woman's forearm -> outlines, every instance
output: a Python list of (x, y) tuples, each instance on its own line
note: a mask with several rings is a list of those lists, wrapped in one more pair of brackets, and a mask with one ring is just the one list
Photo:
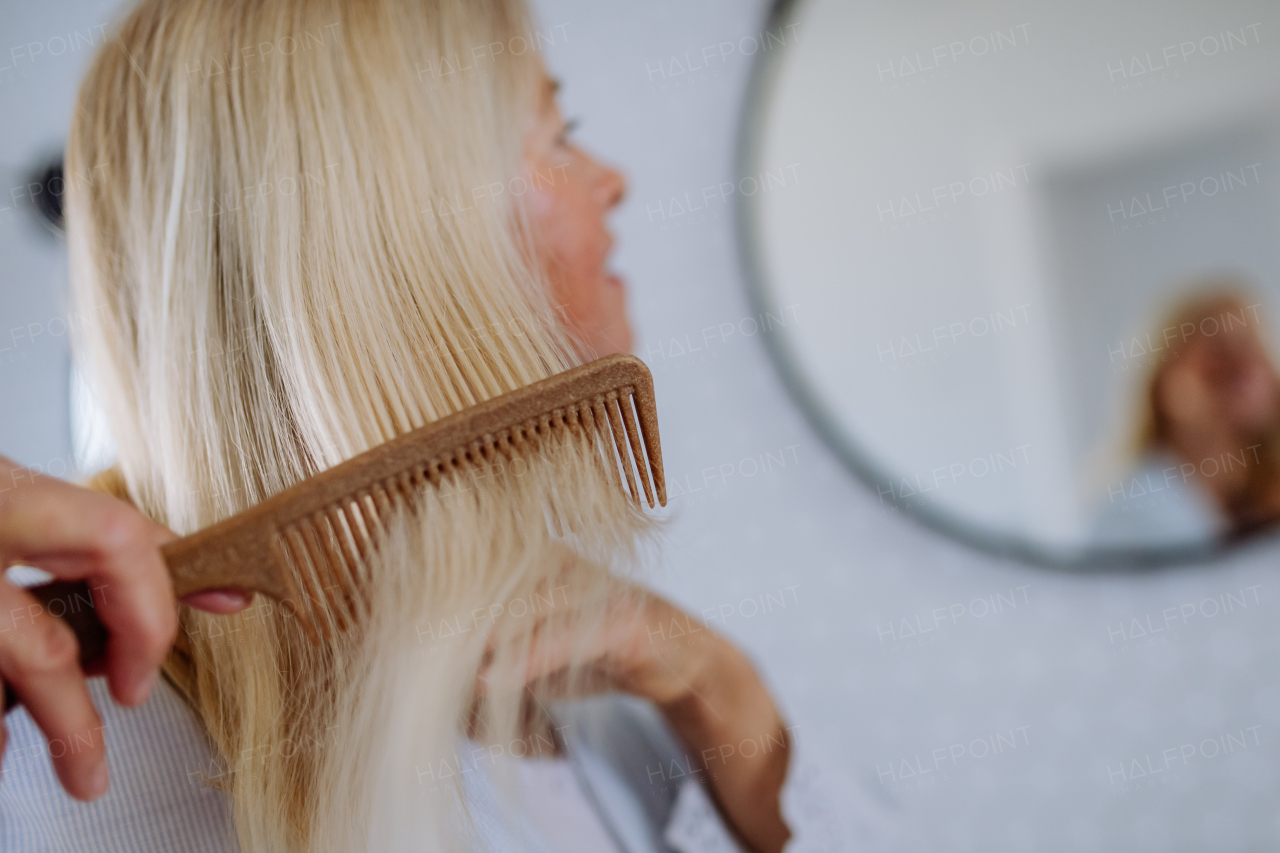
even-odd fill
[(788, 731), (770, 695), (747, 657), (730, 643), (717, 637), (689, 691), (676, 700), (659, 705), (666, 719), (701, 766), (720, 809), (743, 840), (758, 853), (774, 853), (781, 850), (790, 835), (780, 810), (780, 792), (786, 777), (790, 751)]

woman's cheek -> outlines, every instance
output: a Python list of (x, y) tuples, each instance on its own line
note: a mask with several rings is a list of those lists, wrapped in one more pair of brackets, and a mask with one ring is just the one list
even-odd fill
[(550, 221), (556, 205), (554, 194), (543, 188), (535, 188), (529, 193), (528, 202), (529, 213), (538, 220), (540, 227), (547, 231), (551, 230), (552, 222)]

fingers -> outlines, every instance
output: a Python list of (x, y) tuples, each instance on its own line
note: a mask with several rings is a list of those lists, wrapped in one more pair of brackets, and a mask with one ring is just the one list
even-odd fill
[(0, 579), (0, 629), (5, 632), (0, 643), (0, 677), (20, 695), (30, 715), (49, 741), (49, 753), (62, 786), (73, 796), (82, 800), (94, 799), (105, 793), (108, 783), (102, 722), (91, 701), (83, 673), (78, 662), (78, 648), (72, 631), (61, 621), (47, 613), (30, 594)]
[(177, 634), (177, 615), (170, 577), (157, 548), (172, 535), (121, 502), (108, 499), (111, 503), (97, 508), (100, 514), (95, 518), (101, 561), (90, 579), (99, 616), (109, 633), (107, 652), (107, 674), (113, 697), (122, 704), (136, 706), (145, 701), (159, 675), (159, 669)]
[(7, 468), (3, 474), (18, 487), (18, 495), (0, 505), (0, 559), (25, 562), (45, 569), (65, 580), (88, 580), (99, 617), (110, 633), (105, 665), (113, 698), (124, 705), (137, 705), (144, 701), (158, 676), (158, 668), (176, 636), (177, 616), (170, 579), (158, 547), (176, 536), (116, 498), (22, 469)]
[(602, 629), (598, 625), (589, 626), (571, 615), (561, 613), (560, 618), (538, 620), (524, 640), (515, 639), (520, 653), (502, 653), (496, 645), (488, 648), (481, 666), (476, 689), (480, 693), (500, 693), (519, 690), (536, 681), (546, 681), (549, 676), (574, 668), (581, 677), (587, 675), (589, 670), (607, 671), (610, 667), (610, 659), (615, 653), (615, 639), (612, 626)]
[(206, 590), (188, 595), (182, 599), (183, 603), (195, 608), (219, 615), (224, 615), (238, 612), (248, 607), (252, 600), (252, 593), (236, 589), (216, 589)]
[(531, 682), (575, 664), (581, 665), (608, 658), (612, 650), (602, 645), (588, 649), (582, 647), (581, 638), (564, 629), (557, 629), (537, 631), (526, 656), (524, 671), (520, 674), (524, 682)]
[(574, 583), (572, 572), (577, 556), (566, 549), (566, 575), (555, 580), (564, 582), (553, 590), (554, 608), (546, 608), (536, 615), (521, 616), (512, 611), (499, 616), (489, 634), (474, 689), (477, 695), (511, 692), (536, 682), (555, 691), (564, 686), (573, 695), (612, 687), (630, 691), (650, 689), (655, 673), (665, 679), (666, 668), (652, 665), (658, 648), (653, 642), (654, 628), (663, 612), (673, 607), (662, 599), (628, 580), (613, 577), (600, 587), (596, 578), (584, 587)]
[[(612, 584), (607, 601), (585, 604), (575, 600), (568, 611), (560, 610), (541, 619), (527, 636), (527, 644), (520, 654), (494, 654), (494, 664), (482, 669), (476, 689), (478, 694), (506, 692), (537, 682), (555, 695), (583, 695), (603, 689), (618, 689), (661, 704), (689, 693), (706, 664), (709, 652), (716, 648), (709, 630), (691, 616), (660, 597), (630, 583)], [(692, 634), (687, 640), (667, 642), (669, 626), (682, 636)], [(495, 648), (504, 644), (499, 634)]]

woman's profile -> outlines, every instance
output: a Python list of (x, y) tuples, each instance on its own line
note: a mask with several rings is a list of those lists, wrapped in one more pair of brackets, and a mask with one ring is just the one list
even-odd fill
[[(84, 321), (76, 353), (105, 409), (119, 458), (95, 483), (179, 534), (206, 526), (394, 436), (631, 343), (622, 281), (606, 269), (612, 241), (603, 218), (624, 196), (625, 181), (572, 144), (538, 52), (527, 49), (534, 24), (522, 1), (142, 0), (97, 54), (78, 97), (65, 160), (72, 188), (66, 200), (73, 293)], [(108, 797), (87, 807), (62, 799), (39, 761), (13, 762), (0, 789), (0, 839), (20, 849), (331, 851), (412, 849), (691, 850), (722, 843), (774, 851), (804, 835), (803, 817), (831, 818), (798, 794), (794, 736), (746, 655), (716, 636), (700, 646), (655, 641), (655, 626), (692, 618), (629, 579), (657, 526), (628, 502), (584, 444), (566, 440), (527, 460), (423, 491), (420, 512), (402, 516), (361, 586), (371, 617), (315, 647), (284, 610), (263, 601), (230, 616), (181, 608), (181, 630), (159, 694), (135, 716), (104, 717), (113, 761), (124, 764)], [(39, 732), (19, 721), (13, 740), (38, 752)], [(468, 56), (467, 71), (422, 74)]]

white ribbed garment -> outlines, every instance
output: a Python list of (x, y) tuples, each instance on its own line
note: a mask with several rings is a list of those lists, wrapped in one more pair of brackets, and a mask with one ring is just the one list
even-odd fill
[[(227, 795), (204, 786), (201, 780), (220, 772), (194, 714), (162, 679), (146, 704), (136, 709), (121, 708), (110, 699), (104, 678), (90, 679), (90, 693), (102, 716), (111, 775), (109, 793), (88, 805), (72, 799), (61, 788), (50, 764), (49, 747), (25, 710), (18, 709), (7, 717), (8, 745), (0, 771), (0, 850), (4, 853), (239, 853)], [(557, 712), (557, 722), (568, 723), (567, 759), (580, 786), (560, 785), (565, 815), (590, 807), (622, 853), (740, 853), (697, 777), (677, 770), (694, 766), (650, 705), (634, 698), (613, 695), (567, 704)], [(911, 832), (867, 796), (809, 761), (794, 742), (788, 778), (782, 792), (783, 812), (794, 835), (786, 853), (835, 853), (839, 851), (885, 853), (917, 848)], [(514, 829), (498, 815), (494, 787), (484, 773), (467, 773), (463, 778), (477, 833), (476, 849), (496, 853), (562, 853), (532, 831)]]
[(114, 853), (232, 853), (238, 850), (227, 797), (200, 784), (200, 774), (208, 774), (214, 756), (193, 714), (168, 684), (161, 679), (147, 703), (136, 709), (124, 709), (111, 700), (104, 678), (89, 680), (90, 693), (101, 714), (111, 776), (108, 794), (91, 804), (77, 802), (63, 791), (52, 768), (49, 751), (75, 748), (71, 745), (48, 744), (24, 708), (16, 709), (5, 720), (9, 741), (0, 770), (0, 850), (15, 853), (86, 853), (90, 851)]

